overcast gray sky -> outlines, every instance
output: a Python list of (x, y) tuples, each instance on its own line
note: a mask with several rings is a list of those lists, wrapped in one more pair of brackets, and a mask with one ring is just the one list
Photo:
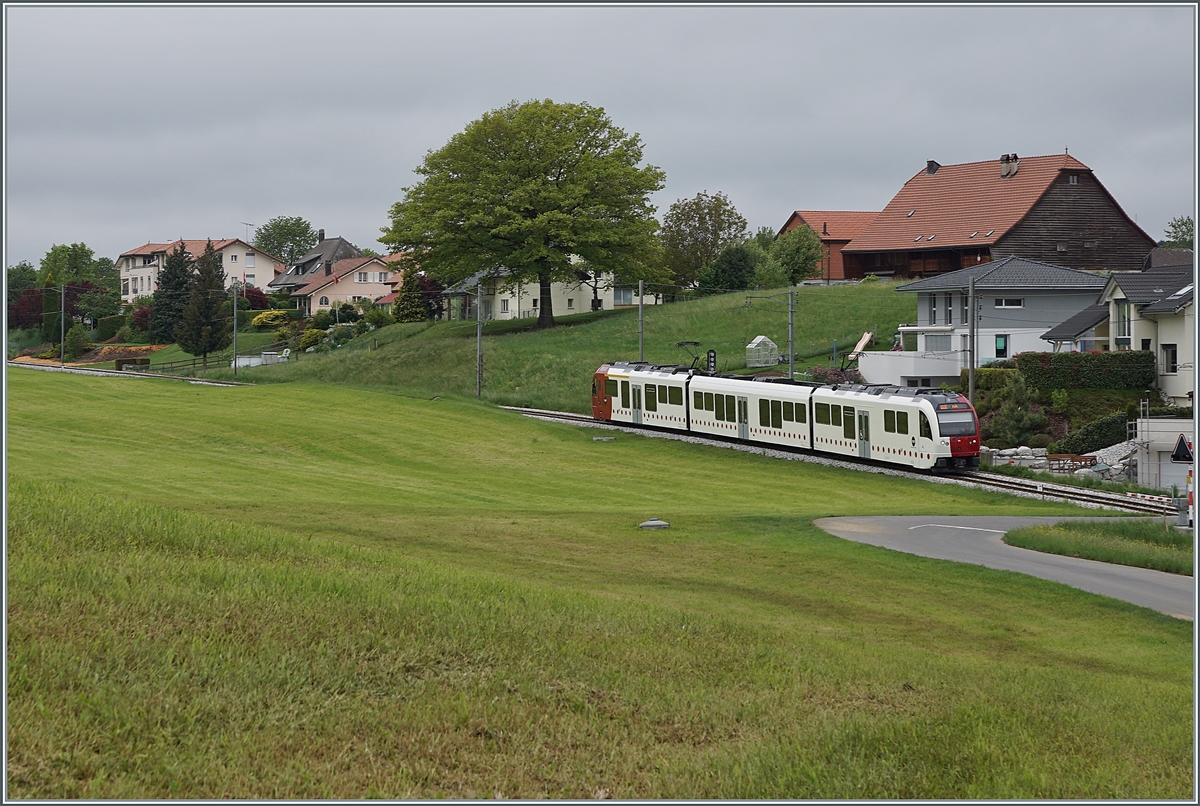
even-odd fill
[(402, 7), (55, 7), (7, 5), (5, 9), (5, 261), (39, 260), (52, 244), (82, 241), (110, 258), (152, 240), (236, 237), (278, 215), (295, 215), (371, 249), (422, 158), (483, 113), (516, 100), (547, 98), (603, 106), (617, 126), (642, 135), (647, 161), (666, 170), (666, 188), (654, 197), (660, 211), (703, 190), (725, 192), (753, 226), (781, 227), (793, 209), (880, 210), (928, 158), (947, 164), (1069, 150), (1092, 169), (1125, 210), (1155, 239), (1173, 216), (1193, 213), (1195, 182), (1195, 7)]

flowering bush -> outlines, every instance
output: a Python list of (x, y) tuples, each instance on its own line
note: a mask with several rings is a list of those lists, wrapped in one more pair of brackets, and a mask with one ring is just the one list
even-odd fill
[(810, 375), (815, 382), (826, 384), (863, 383), (863, 379), (858, 370), (851, 368), (843, 371), (830, 367), (815, 366), (810, 371)]

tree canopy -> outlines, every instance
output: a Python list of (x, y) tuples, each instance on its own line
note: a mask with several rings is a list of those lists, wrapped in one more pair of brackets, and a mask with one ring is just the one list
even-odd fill
[(1181, 216), (1172, 219), (1168, 224), (1165, 233), (1165, 240), (1162, 245), (1171, 248), (1194, 249), (1194, 220), (1189, 216)]
[(817, 276), (821, 273), (820, 264), (824, 249), (819, 237), (811, 227), (803, 225), (784, 234), (776, 239), (771, 249), (771, 254), (789, 278), (791, 284), (795, 285), (807, 278)]
[(308, 221), (298, 216), (281, 216), (272, 219), (255, 230), (253, 245), (258, 248), (279, 259), (287, 266), (294, 264), (306, 253), (315, 247), (318, 241), (318, 236)]
[(510, 104), (482, 115), (438, 150), (429, 152), (415, 172), (422, 177), (390, 210), (391, 226), (384, 229), (380, 242), (395, 250), (412, 249), (425, 273), (449, 285), (481, 272), (515, 283), (538, 282), (542, 291), (538, 326), (553, 325), (550, 282), (574, 280), (573, 259), (581, 258), (593, 267), (629, 278), (657, 278), (654, 237), (658, 227), (648, 195), (662, 188), (666, 176), (657, 166), (641, 166), (643, 147), (639, 134), (629, 135), (612, 123), (602, 108), (544, 100)]
[(226, 313), (225, 273), (209, 240), (203, 254), (196, 262), (196, 272), (192, 277), (188, 298), (175, 333), (178, 346), (190, 355), (203, 357), (203, 365), (207, 369), (207, 356), (224, 348), (230, 344), (232, 335), (231, 316)]
[(703, 269), (713, 263), (727, 246), (744, 242), (748, 234), (746, 219), (739, 214), (727, 196), (719, 192), (711, 195), (703, 190), (693, 198), (674, 202), (664, 217), (661, 236), (664, 260), (675, 284), (685, 287), (694, 287)]

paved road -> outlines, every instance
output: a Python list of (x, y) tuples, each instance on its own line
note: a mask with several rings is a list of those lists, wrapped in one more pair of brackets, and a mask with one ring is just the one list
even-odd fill
[(1060, 522), (1067, 519), (1060, 517), (1008, 517), (898, 516), (894, 517), (849, 517), (816, 519), (815, 524), (834, 536), (926, 557), (983, 565), (990, 568), (1013, 571), (1066, 584), (1079, 589), (1129, 602), (1187, 620), (1194, 620), (1196, 588), (1193, 577), (1044, 553), (1006, 545), (1001, 538), (1006, 531), (1025, 526)]

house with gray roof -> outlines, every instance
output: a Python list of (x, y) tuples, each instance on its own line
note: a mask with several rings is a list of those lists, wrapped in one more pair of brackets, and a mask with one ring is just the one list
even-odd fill
[[(890, 352), (866, 352), (859, 357), (859, 370), (867, 382), (915, 386), (957, 385), (961, 369), (970, 365), (969, 332), (970, 327), (969, 296), (970, 281), (974, 279), (976, 328), (976, 366), (1012, 357), (1021, 352), (1046, 350), (1043, 334), (1094, 304), (1109, 279), (1100, 275), (1012, 256), (897, 286), (897, 292), (917, 294), (917, 322), (899, 327), (895, 348)], [(915, 341), (915, 350), (905, 349), (906, 343)]]
[(330, 267), (342, 260), (353, 258), (364, 258), (368, 257), (351, 243), (340, 237), (325, 239), (325, 232), (322, 228), (318, 233), (318, 244), (293, 264), (267, 284), (267, 291), (272, 292), (286, 290), (293, 293), (314, 279), (314, 273), (326, 267)]

